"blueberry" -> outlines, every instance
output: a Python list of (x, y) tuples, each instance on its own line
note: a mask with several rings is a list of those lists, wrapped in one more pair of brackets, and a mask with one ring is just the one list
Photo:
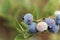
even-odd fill
[(54, 24), (55, 26), (55, 20), (51, 18), (45, 18), (44, 22), (45, 21), (48, 25), (50, 29)]
[(32, 22), (29, 26), (28, 24), (28, 29), (29, 33), (34, 34), (38, 32), (36, 28), (36, 23)]
[(33, 20), (33, 18), (32, 14), (28, 13), (23, 17), (24, 22), (28, 24), (31, 24)]
[(36, 25), (38, 26), (36, 27), (39, 32), (43, 32), (48, 29), (48, 26), (46, 22), (40, 22)]
[(52, 26), (54, 27), (47, 29), (53, 33), (57, 33), (59, 30), (59, 26), (57, 25)]
[(60, 15), (57, 15), (55, 21), (58, 26), (60, 23)]

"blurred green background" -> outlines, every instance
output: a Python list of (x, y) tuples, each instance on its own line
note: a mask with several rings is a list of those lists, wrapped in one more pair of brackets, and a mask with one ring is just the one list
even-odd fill
[(60, 0), (0, 0), (0, 40), (60, 40), (59, 36), (60, 38), (60, 30), (57, 34), (53, 34), (49, 32), (40, 33), (33, 35), (27, 33), (27, 27), (28, 27), (23, 21), (22, 23), (22, 18), (26, 13), (30, 13), (34, 16), (34, 20), (37, 20), (44, 17), (44, 18), (47, 17), (52, 16), (56, 10), (60, 10)]

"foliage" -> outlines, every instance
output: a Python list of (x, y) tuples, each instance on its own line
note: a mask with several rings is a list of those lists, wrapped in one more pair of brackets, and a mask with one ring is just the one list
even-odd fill
[[(24, 23), (23, 21), (19, 23), (18, 18), (19, 18), (19, 14), (21, 14), (21, 8), (24, 8), (30, 12), (31, 12), (34, 17), (35, 20), (41, 19), (40, 18), (43, 16), (45, 17), (48, 17), (49, 15), (52, 15), (55, 10), (58, 9), (58, 3), (57, 3), (57, 0), (50, 0), (44, 8), (44, 10), (46, 14), (43, 14), (43, 12), (40, 11), (40, 9), (37, 4), (34, 3), (31, 4), (31, 1), (30, 0), (4, 0), (4, 2), (2, 6), (2, 13), (0, 13), (0, 16), (4, 17), (6, 19), (9, 21), (7, 25), (9, 25), (10, 27), (15, 28), (20, 33), (17, 35), (14, 40), (26, 40), (32, 36), (34, 36), (32, 34), (29, 34), (27, 32), (28, 29), (27, 28), (28, 28), (28, 25)], [(22, 13), (23, 14), (23, 13)], [(2, 15), (1, 15), (2, 14)]]

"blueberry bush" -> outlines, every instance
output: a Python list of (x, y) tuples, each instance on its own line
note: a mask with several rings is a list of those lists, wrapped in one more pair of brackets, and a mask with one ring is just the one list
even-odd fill
[(59, 35), (60, 31), (59, 33), (60, 18), (60, 15), (55, 16), (54, 13), (57, 9), (57, 11), (60, 10), (60, 5), (59, 0), (45, 0), (47, 1), (43, 0), (0, 0), (1, 4), (0, 2), (1, 6), (0, 4), (0, 21), (1, 31), (3, 32), (0, 32), (2, 36), (1, 36), (0, 40), (60, 40), (59, 36), (60, 38), (60, 33)]

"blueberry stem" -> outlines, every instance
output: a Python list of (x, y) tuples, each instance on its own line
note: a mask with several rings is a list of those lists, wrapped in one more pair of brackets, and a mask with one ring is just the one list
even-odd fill
[(34, 19), (33, 21), (38, 23), (39, 22), (43, 21), (45, 18), (43, 18), (45, 17), (41, 18), (37, 20)]

